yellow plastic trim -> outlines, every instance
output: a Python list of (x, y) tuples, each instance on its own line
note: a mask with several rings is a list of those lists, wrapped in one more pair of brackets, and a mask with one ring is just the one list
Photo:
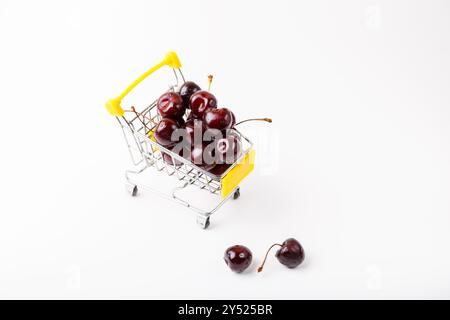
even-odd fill
[(105, 106), (110, 114), (114, 116), (122, 116), (124, 115), (124, 111), (120, 105), (121, 104), (121, 100), (118, 96), (118, 98), (114, 98), (107, 101)]
[(221, 196), (224, 198), (228, 196), (239, 184), (254, 168), (255, 152), (253, 148), (236, 166), (221, 179)]
[[(153, 128), (148, 134), (148, 136), (152, 141), (157, 142), (155, 136), (154, 138), (154, 134), (155, 128)], [(151, 147), (154, 148), (154, 152), (159, 150), (159, 148), (155, 147)]]
[(156, 71), (163, 66), (167, 65), (172, 68), (177, 69), (181, 68), (181, 64), (177, 55), (175, 52), (171, 51), (172, 52), (167, 53), (163, 60), (151, 68), (143, 74), (138, 78), (121, 93), (118, 97), (110, 99), (106, 103), (106, 108), (111, 115), (116, 116), (124, 116), (124, 111), (121, 106), (121, 102), (123, 98), (141, 82), (150, 75)]
[(156, 140), (154, 136), (155, 127), (154, 129), (153, 127), (153, 129), (149, 131), (148, 136), (152, 141), (156, 142)]

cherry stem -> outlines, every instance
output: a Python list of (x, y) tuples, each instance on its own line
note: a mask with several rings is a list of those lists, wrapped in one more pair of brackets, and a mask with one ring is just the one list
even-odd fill
[(269, 253), (274, 246), (278, 246), (282, 247), (282, 245), (280, 244), (273, 244), (268, 250), (266, 253), (265, 257), (261, 265), (258, 269), (258, 273), (262, 271), (264, 266)]
[(243, 120), (235, 124), (235, 126), (236, 126), (243, 123), (251, 121), (262, 121), (270, 123), (272, 123), (272, 119), (270, 118), (251, 118), (253, 119), (249, 119)]
[(213, 78), (213, 75), (208, 75), (208, 91), (210, 91)]
[[(149, 133), (150, 131), (150, 130), (145, 122), (145, 120), (147, 120), (152, 123), (156, 125), (155, 121), (152, 119), (144, 115), (145, 114), (137, 111), (136, 110), (134, 106), (133, 106), (129, 109), (131, 110), (123, 110), (126, 112), (131, 112), (135, 114), (137, 119), (138, 119), (147, 130)], [(141, 116), (142, 118), (142, 119), (140, 118)]]

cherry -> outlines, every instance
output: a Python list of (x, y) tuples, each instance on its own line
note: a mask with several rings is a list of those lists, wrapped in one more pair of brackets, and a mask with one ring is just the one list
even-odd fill
[(166, 147), (172, 146), (178, 141), (172, 141), (172, 134), (173, 134), (175, 130), (180, 129), (180, 127), (178, 123), (174, 120), (169, 118), (163, 118), (157, 125), (154, 132), (154, 136), (157, 142), (163, 146)]
[(222, 163), (231, 164), (235, 162), (240, 156), (242, 152), (242, 144), (239, 136), (235, 133), (230, 133), (224, 138), (218, 139), (215, 143), (215, 152), (217, 163)]
[(226, 164), (216, 164), (212, 169), (208, 170), (211, 173), (215, 175), (220, 177), (231, 165), (232, 164), (228, 164), (224, 163)]
[[(182, 157), (188, 158), (190, 155), (190, 147), (184, 147), (186, 146), (180, 143), (179, 145), (176, 144), (171, 146), (165, 147), (174, 153), (177, 154)], [(163, 160), (168, 164), (174, 166), (178, 167), (184, 164), (180, 161), (176, 159), (169, 154), (165, 152), (161, 151)]]
[(252, 260), (252, 254), (250, 250), (246, 247), (241, 245), (235, 245), (225, 250), (224, 259), (226, 263), (232, 271), (239, 273), (243, 272), (251, 264)]
[(163, 152), (162, 151), (162, 155), (164, 162), (166, 162), (168, 164), (173, 166), (174, 164), (177, 167), (182, 165), (182, 162), (178, 160), (177, 160), (167, 153)]
[(183, 118), (180, 118), (176, 119), (172, 119), (175, 120), (180, 127), (184, 127), (186, 122)]
[(203, 116), (204, 123), (209, 128), (221, 130), (229, 129), (233, 127), (235, 123), (235, 118), (233, 113), (229, 109), (225, 108), (211, 108), (213, 109), (206, 110)]
[(204, 131), (205, 133), (206, 128), (201, 120), (196, 119), (192, 118), (188, 119), (185, 124), (184, 127), (186, 131), (186, 138), (188, 142), (190, 142), (193, 146), (195, 139), (195, 130), (196, 130), (200, 131), (197, 133), (199, 135), (198, 139), (202, 142)]
[(294, 268), (301, 264), (304, 260), (305, 256), (303, 247), (301, 245), (295, 238), (290, 238), (283, 242), (282, 247), (276, 252), (276, 256), (281, 263), (289, 268)]
[(186, 121), (194, 119), (199, 119), (191, 112), (190, 112), (186, 119)]
[(203, 144), (197, 145), (193, 145), (190, 155), (190, 159), (192, 163), (193, 163), (199, 167), (207, 171), (212, 169), (215, 166), (214, 161), (214, 149), (212, 143), (209, 143), (203, 142)]
[(284, 244), (273, 244), (267, 252), (262, 264), (258, 269), (258, 272), (261, 272), (266, 261), (269, 251), (275, 246), (280, 246), (280, 249), (276, 252), (276, 256), (280, 263), (290, 268), (294, 268), (301, 264), (304, 260), (305, 256), (304, 250), (300, 243), (294, 238), (289, 238), (282, 243)]
[(186, 109), (184, 105), (183, 106), (183, 101), (181, 95), (177, 93), (173, 92), (166, 92), (158, 99), (157, 104), (157, 108), (160, 115), (164, 118), (170, 118), (176, 120), (182, 118), (184, 114)]
[(191, 81), (186, 81), (180, 88), (179, 93), (183, 101), (183, 104), (186, 109), (190, 108), (189, 104), (192, 94), (202, 89), (198, 86), (198, 85)]
[(193, 116), (199, 119), (202, 119), (205, 112), (210, 109), (212, 108), (216, 108), (217, 104), (217, 100), (215, 96), (209, 92), (204, 90), (200, 90), (191, 95), (190, 102), (191, 114), (192, 112)]

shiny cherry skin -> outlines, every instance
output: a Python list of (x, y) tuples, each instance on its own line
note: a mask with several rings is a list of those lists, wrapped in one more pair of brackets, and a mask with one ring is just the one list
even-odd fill
[(192, 95), (193, 94), (201, 89), (197, 84), (191, 81), (186, 81), (180, 88), (179, 93), (183, 101), (183, 104), (186, 109), (190, 108), (190, 99)]
[(233, 133), (229, 133), (225, 138), (222, 138), (216, 141), (215, 152), (218, 163), (223, 164), (231, 164), (237, 161), (242, 153), (242, 144), (239, 136)]
[(304, 260), (305, 256), (304, 250), (300, 243), (294, 238), (290, 238), (283, 242), (281, 248), (276, 252), (276, 256), (280, 263), (290, 268), (294, 268), (301, 264)]
[(157, 108), (160, 115), (164, 118), (170, 118), (176, 120), (181, 119), (184, 114), (186, 109), (184, 105), (183, 106), (183, 101), (181, 95), (175, 92), (166, 92), (158, 99), (157, 104)]
[(217, 106), (217, 100), (215, 96), (209, 92), (204, 90), (200, 90), (192, 94), (192, 95), (190, 99), (190, 108), (193, 115), (193, 117), (195, 117), (199, 119), (202, 119), (205, 112), (210, 109), (212, 108), (216, 108)]
[(224, 259), (229, 268), (236, 273), (240, 273), (247, 269), (250, 265), (252, 261), (252, 254), (250, 250), (246, 247), (241, 245), (236, 245), (231, 247), (230, 247), (225, 251), (224, 255)]
[[(207, 127), (213, 129), (223, 130), (230, 129), (234, 126), (235, 122), (234, 116), (230, 110), (226, 108), (214, 108), (207, 110), (204, 114), (203, 119)], [(233, 122), (234, 119), (234, 124)]]
[(157, 142), (163, 146), (165, 147), (169, 147), (174, 145), (174, 144), (179, 141), (172, 141), (172, 135), (174, 131), (180, 129), (180, 128), (179, 124), (175, 120), (168, 118), (163, 118), (157, 125), (154, 132), (154, 136)]

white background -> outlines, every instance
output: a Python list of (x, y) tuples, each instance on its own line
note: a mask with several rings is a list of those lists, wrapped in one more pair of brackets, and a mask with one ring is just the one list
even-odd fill
[[(107, 1), (0, 1), (0, 93), (1, 97), (0, 222), (0, 298), (436, 298), (450, 298), (450, 3), (446, 1)], [(194, 216), (187, 209), (147, 193), (131, 199), (123, 189), (123, 172), (130, 164), (119, 127), (103, 106), (106, 100), (117, 94), (170, 50), (178, 51), (186, 77), (206, 87), (206, 75), (215, 74), (213, 89), (221, 105), (233, 109), (239, 119), (256, 116), (271, 116), (273, 125), (251, 123), (241, 129), (257, 141), (257, 169), (242, 185), (241, 199), (224, 206), (212, 219), (212, 225), (206, 232), (197, 227)], [(289, 271), (272, 256), (261, 275), (255, 271), (268, 246), (293, 236), (303, 244), (307, 257), (303, 266)], [(146, 106), (172, 81), (170, 69), (162, 69), (124, 100), (124, 105)], [(238, 275), (229, 271), (221, 258), (226, 247), (241, 243), (252, 249), (255, 261), (247, 273)], [(198, 191), (192, 197), (205, 202), (206, 193)], [(163, 176), (163, 180), (175, 184), (175, 180)]]

